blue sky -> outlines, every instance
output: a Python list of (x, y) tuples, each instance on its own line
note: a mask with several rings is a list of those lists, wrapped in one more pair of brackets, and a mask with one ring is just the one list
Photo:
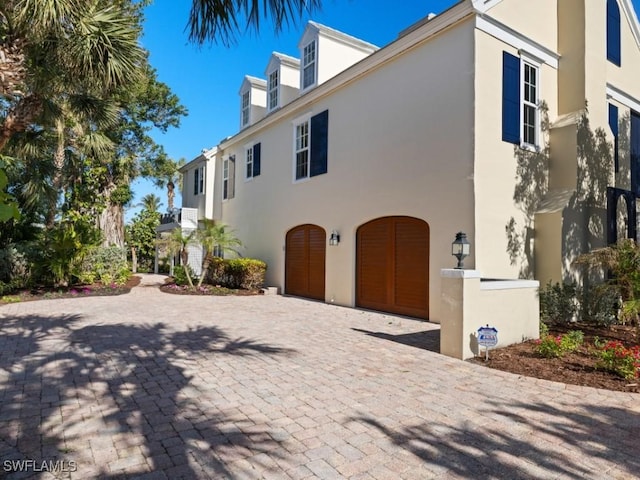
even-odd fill
[[(149, 50), (151, 63), (157, 71), (159, 80), (167, 84), (189, 110), (189, 115), (183, 119), (180, 128), (171, 130), (165, 134), (156, 131), (153, 135), (172, 158), (191, 160), (203, 149), (217, 145), (222, 138), (237, 133), (239, 125), (239, 102), (238, 91), (245, 74), (264, 78), (264, 71), (272, 51), (276, 51), (298, 57), (297, 45), (308, 16), (297, 24), (284, 29), (278, 36), (274, 35), (270, 24), (264, 23), (258, 35), (251, 33), (240, 36), (237, 44), (229, 48), (214, 44), (201, 47), (189, 44), (185, 28), (191, 2), (183, 0), (155, 0), (145, 11), (143, 47)], [(394, 40), (400, 31), (433, 12), (438, 14), (453, 4), (456, 0), (402, 0), (396, 3), (382, 0), (323, 0), (322, 10), (314, 14), (311, 19), (381, 47)], [(162, 210), (166, 210), (166, 194), (146, 180), (134, 182), (135, 204), (147, 193), (154, 193), (162, 199)], [(136, 212), (136, 207), (127, 211), (128, 220)], [(640, 0), (632, 0), (637, 12), (640, 5)], [(176, 206), (180, 206), (181, 198), (176, 196)]]

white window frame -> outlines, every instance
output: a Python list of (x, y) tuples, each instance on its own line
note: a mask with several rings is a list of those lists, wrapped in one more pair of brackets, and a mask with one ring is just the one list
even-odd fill
[(246, 127), (250, 122), (250, 111), (251, 107), (250, 96), (250, 92), (251, 91), (247, 90), (241, 93), (241, 127)]
[(280, 106), (280, 74), (278, 68), (269, 73), (267, 81), (267, 100), (268, 110), (272, 111), (276, 109)]
[[(292, 124), (293, 126), (293, 161), (292, 177), (293, 183), (298, 183), (308, 181), (310, 177), (311, 155), (311, 121), (312, 113), (310, 112), (293, 120)], [(298, 154), (305, 151), (307, 152), (307, 159), (306, 176), (297, 177)], [(298, 127), (304, 124), (307, 124), (306, 139), (306, 145), (299, 149), (298, 146)]]
[[(308, 43), (303, 47), (302, 54), (301, 77), (301, 90), (305, 90), (314, 86), (317, 84), (317, 61), (318, 49), (316, 40), (314, 39)], [(313, 78), (311, 82), (305, 85), (306, 76), (304, 75), (309, 67), (313, 73)], [(313, 56), (310, 55), (311, 51), (313, 52)]]
[[(540, 148), (541, 136), (540, 95), (541, 79), (541, 66), (543, 62), (539, 59), (530, 54), (520, 51), (520, 118), (521, 148), (525, 149), (536, 150)], [(532, 143), (525, 140), (525, 109), (532, 108), (535, 116), (534, 123), (534, 138)], [(527, 100), (527, 86), (525, 74), (528, 68), (535, 72), (535, 84), (533, 86), (536, 96), (535, 101)]]
[(205, 173), (205, 165), (200, 165), (194, 169), (194, 195), (196, 196), (204, 194), (204, 190), (205, 180), (204, 181)]
[[(222, 166), (222, 201), (228, 201), (229, 179), (229, 167), (230, 157), (228, 156), (223, 159)], [(226, 183), (226, 189), (224, 188)]]
[(248, 144), (244, 146), (245, 154), (245, 166), (244, 170), (245, 174), (245, 181), (249, 181), (253, 179), (254, 173), (254, 164), (253, 159), (254, 152), (253, 148), (254, 144)]

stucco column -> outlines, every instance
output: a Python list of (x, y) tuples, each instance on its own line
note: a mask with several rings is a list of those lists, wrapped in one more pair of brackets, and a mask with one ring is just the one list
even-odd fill
[(473, 315), (473, 306), (480, 289), (480, 272), (475, 270), (453, 269), (441, 269), (441, 324), (440, 353), (458, 359), (472, 358), (476, 353), (472, 348), (475, 344), (474, 339), (474, 331), (468, 319)]

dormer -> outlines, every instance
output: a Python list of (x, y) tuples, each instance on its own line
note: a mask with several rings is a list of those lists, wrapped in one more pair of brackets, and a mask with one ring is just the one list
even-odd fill
[(243, 129), (255, 123), (264, 117), (266, 110), (266, 81), (258, 78), (246, 75), (239, 92), (241, 105), (240, 128)]
[(267, 80), (267, 112), (271, 112), (285, 105), (296, 98), (299, 94), (300, 70), (300, 60), (277, 52), (273, 52), (265, 72)]
[(323, 83), (379, 49), (376, 46), (317, 23), (309, 21), (298, 45), (301, 57), (300, 74), (300, 91), (304, 92)]

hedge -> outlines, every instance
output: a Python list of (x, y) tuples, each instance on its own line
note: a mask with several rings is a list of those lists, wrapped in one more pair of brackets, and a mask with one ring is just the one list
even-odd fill
[(211, 262), (206, 280), (208, 284), (219, 285), (228, 288), (238, 288), (251, 290), (259, 288), (264, 285), (266, 271), (267, 267), (266, 263), (260, 260), (247, 258), (242, 258), (225, 260), (215, 257)]

